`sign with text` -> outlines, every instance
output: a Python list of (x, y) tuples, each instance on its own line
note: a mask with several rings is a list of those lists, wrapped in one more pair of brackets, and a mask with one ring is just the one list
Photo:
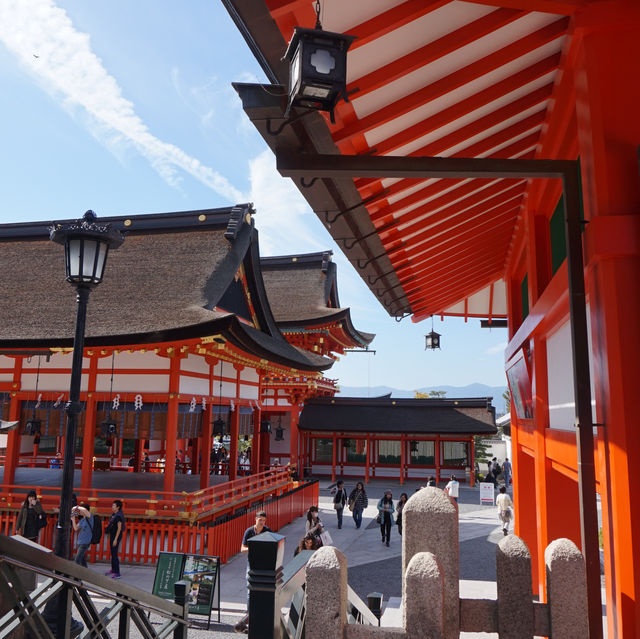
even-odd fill
[[(218, 609), (218, 622), (220, 622), (220, 561), (218, 557), (166, 552), (160, 552), (158, 559), (152, 593), (157, 596), (174, 601), (174, 585), (177, 581), (186, 580), (192, 584), (189, 594), (189, 612), (193, 614), (208, 616), (210, 621), (212, 609)], [(214, 607), (214, 598), (217, 598), (217, 607)]]
[(480, 501), (481, 505), (487, 504), (494, 505), (494, 500), (495, 488), (493, 483), (482, 482), (478, 485), (480, 485)]

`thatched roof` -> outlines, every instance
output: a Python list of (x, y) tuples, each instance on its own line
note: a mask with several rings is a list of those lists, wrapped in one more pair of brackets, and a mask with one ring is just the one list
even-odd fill
[[(230, 340), (250, 352), (296, 368), (321, 371), (332, 365), (330, 360), (295, 349), (283, 338), (272, 316), (260, 274), (257, 238), (249, 204), (238, 207), (182, 213), (99, 219), (126, 232), (126, 239), (120, 248), (109, 253), (104, 280), (91, 294), (87, 316), (86, 345), (119, 345), (173, 341), (225, 332)], [(64, 346), (72, 344), (76, 315), (75, 289), (64, 281), (63, 248), (48, 239), (48, 223), (0, 225), (0, 291), (4, 303), (0, 308), (0, 347)], [(233, 283), (240, 267), (244, 268), (258, 326), (253, 328), (220, 303)]]
[(349, 308), (340, 308), (337, 290), (337, 265), (331, 261), (332, 251), (327, 252), (261, 258), (261, 268), (266, 291), (273, 314), (281, 329), (300, 327), (326, 326), (331, 323), (341, 323), (345, 331), (357, 344), (368, 345), (376, 335), (356, 330), (352, 323)]

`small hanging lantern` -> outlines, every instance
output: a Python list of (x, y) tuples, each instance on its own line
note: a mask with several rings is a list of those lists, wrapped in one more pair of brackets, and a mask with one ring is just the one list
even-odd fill
[(284, 439), (284, 430), (282, 426), (281, 419), (279, 416), (278, 425), (275, 430), (275, 441), (283, 441)]
[(350, 439), (346, 438), (347, 439), (343, 439), (343, 447), (346, 448), (350, 448)]
[(260, 433), (264, 433), (269, 434), (271, 433), (271, 424), (269, 420), (265, 419), (260, 421)]
[(433, 316), (432, 319), (432, 328), (431, 332), (430, 332), (425, 335), (425, 350), (431, 350), (440, 349), (440, 341), (441, 335), (433, 330)]
[(41, 420), (37, 419), (36, 414), (36, 410), (40, 404), (40, 400), (38, 396), (39, 376), (41, 359), (39, 354), (38, 357), (38, 366), (37, 371), (35, 392), (36, 400), (34, 400), (34, 404), (32, 417), (25, 422), (25, 434), (37, 436), (41, 433)]
[(410, 451), (413, 452), (417, 452), (418, 450), (418, 442), (414, 440), (413, 439), (410, 443)]
[(222, 437), (225, 433), (225, 428), (226, 424), (222, 417), (222, 375), (223, 371), (222, 360), (220, 364), (219, 397), (219, 414), (217, 418), (212, 425), (213, 435), (220, 435), (220, 441), (222, 441)]
[(320, 4), (318, 0), (315, 7), (317, 17), (315, 29), (296, 27), (283, 59), (289, 61), (290, 66), (289, 83), (289, 96), (285, 116), (288, 116), (292, 105), (330, 112), (331, 122), (335, 122), (333, 110), (341, 97), (348, 101), (346, 90), (346, 65), (347, 51), (355, 37), (337, 33), (323, 31), (320, 21)]
[[(111, 408), (116, 408), (114, 399), (112, 400), (114, 369), (115, 351), (112, 351), (112, 361), (110, 385), (109, 402), (107, 406), (107, 414), (105, 420), (101, 424), (101, 432), (107, 441), (107, 445), (111, 447), (111, 440), (117, 433), (117, 423), (111, 416)], [(119, 398), (118, 400), (118, 406), (119, 404)]]

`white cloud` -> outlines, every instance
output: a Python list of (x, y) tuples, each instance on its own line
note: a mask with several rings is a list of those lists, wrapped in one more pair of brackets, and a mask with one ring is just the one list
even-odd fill
[(181, 179), (181, 171), (190, 175), (233, 203), (244, 201), (244, 196), (225, 177), (186, 153), (175, 145), (161, 140), (154, 136), (135, 112), (133, 104), (124, 97), (115, 79), (108, 74), (101, 61), (92, 51), (89, 36), (76, 30), (65, 11), (49, 0), (3, 0), (0, 4), (0, 39), (40, 83), (45, 90), (72, 113), (80, 109), (85, 117), (81, 118), (94, 134), (110, 151), (123, 144), (132, 145), (170, 185), (177, 186)]
[(485, 354), (490, 355), (491, 355), (504, 352), (508, 345), (508, 343), (506, 342), (502, 342), (485, 350)]
[(250, 180), (251, 184), (249, 200), (255, 203), (257, 212), (256, 223), (260, 233), (260, 255), (293, 254), (326, 250), (329, 244), (328, 239), (318, 240), (318, 220), (290, 179), (282, 178), (276, 170), (275, 158), (271, 150), (266, 150), (250, 162)]

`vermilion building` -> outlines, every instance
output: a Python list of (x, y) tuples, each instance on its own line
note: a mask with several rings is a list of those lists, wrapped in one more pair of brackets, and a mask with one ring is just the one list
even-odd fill
[[(335, 309), (302, 344), (287, 342), (271, 309), (269, 297), (286, 309), (276, 285), (267, 295), (262, 276), (257, 234), (250, 204), (231, 208), (101, 219), (126, 233), (124, 245), (110, 254), (105, 281), (93, 293), (88, 311), (81, 399), (84, 405), (78, 429), (77, 463), (82, 473), (81, 488), (90, 488), (94, 469), (128, 469), (129, 453), (123, 457), (122, 441), (134, 441), (133, 469), (145, 468), (145, 452), (164, 470), (164, 492), (174, 491), (176, 463), (200, 476), (200, 487), (208, 486), (212, 444), (215, 419), (221, 418), (230, 443), (229, 479), (236, 479), (239, 437), (252, 441), (252, 472), (272, 462), (270, 450), (278, 436), (275, 422), (271, 434), (266, 426), (274, 396), (286, 398), (287, 425), (294, 430), (285, 455), (278, 449), (281, 464), (299, 465), (296, 423), (302, 400), (310, 396), (336, 393), (336, 384), (322, 375), (333, 363), (332, 348), (341, 352), (374, 336), (361, 337), (348, 321), (348, 309)], [(0, 226), (0, 257), (3, 298), (11, 301), (0, 309), (0, 409), (2, 420), (19, 421), (19, 427), (8, 432), (3, 484), (13, 485), (17, 465), (47, 465), (63, 447), (75, 310), (74, 292), (63, 282), (61, 248), (49, 240), (48, 223), (38, 222)], [(316, 280), (327, 279), (332, 303), (337, 301), (335, 268), (327, 254), (318, 263)], [(28, 421), (39, 420), (38, 433), (29, 432)], [(310, 314), (307, 325), (319, 324), (317, 316)], [(104, 421), (110, 422), (110, 432), (102, 432)]]
[(327, 114), (294, 107), (287, 119), (289, 68), (283, 56), (296, 26), (314, 28), (316, 14), (313, 0), (225, 0), (233, 17), (270, 81), (268, 92), (256, 85), (236, 84), (246, 113), (274, 151), (281, 174), (292, 178), (389, 314), (419, 320), (435, 315), (507, 320), (509, 342), (504, 358), (514, 399), (512, 425), (517, 533), (527, 542), (534, 561), (533, 591), (545, 599), (543, 548), (555, 537), (569, 537), (582, 546), (587, 562), (591, 636), (602, 636), (596, 491), (601, 503), (608, 637), (634, 637), (640, 634), (640, 564), (633, 560), (640, 531), (640, 485), (633, 467), (640, 454), (640, 429), (635, 388), (640, 372), (640, 180), (638, 170), (640, 72), (637, 62), (640, 37), (640, 5), (634, 0), (453, 0), (344, 3), (320, 2), (323, 29), (355, 36), (347, 55), (347, 102), (337, 104), (334, 123)]

